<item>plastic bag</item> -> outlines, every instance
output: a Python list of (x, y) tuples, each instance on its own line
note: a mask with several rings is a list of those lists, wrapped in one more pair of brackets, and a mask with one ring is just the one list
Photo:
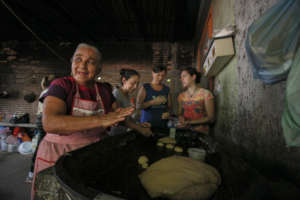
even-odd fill
[(300, 0), (282, 0), (264, 13), (264, 15), (257, 20), (249, 27), (246, 42), (246, 49), (249, 59), (253, 66), (253, 70), (254, 78), (258, 78), (267, 84), (272, 84), (286, 79), (290, 70), (296, 52), (299, 45), (300, 37)]
[(287, 147), (294, 146), (300, 147), (300, 46), (299, 48), (294, 61), (290, 72), (288, 78), (287, 82), (286, 91), (285, 106), (282, 118), (282, 123), (283, 131)]

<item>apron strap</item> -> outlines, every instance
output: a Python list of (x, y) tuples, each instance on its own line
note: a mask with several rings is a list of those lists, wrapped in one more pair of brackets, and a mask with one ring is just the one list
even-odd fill
[(98, 91), (98, 88), (97, 83), (94, 84), (94, 85), (96, 92), (96, 99), (97, 101), (101, 106), (104, 111), (104, 113), (108, 113), (106, 111), (106, 109), (103, 103), (101, 96), (99, 92), (99, 90), (101, 90), (100, 86)]

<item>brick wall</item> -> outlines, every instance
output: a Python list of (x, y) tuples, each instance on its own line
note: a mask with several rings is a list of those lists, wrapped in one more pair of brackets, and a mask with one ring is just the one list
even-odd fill
[[(10, 94), (10, 98), (0, 98), (0, 113), (4, 113), (7, 120), (16, 112), (26, 112), (30, 114), (31, 122), (35, 122), (35, 116), (38, 100), (32, 103), (28, 103), (23, 99), (24, 95), (33, 92), (38, 96), (41, 91), (40, 83), (43, 77), (49, 74), (54, 74), (58, 76), (64, 76), (70, 74), (70, 64), (68, 61), (74, 50), (76, 44), (65, 42), (50, 44), (60, 57), (65, 58), (66, 62), (63, 62), (57, 57), (50, 53), (48, 49), (36, 42), (25, 42), (10, 41), (6, 42), (2, 42), (0, 48), (0, 91), (7, 90)], [(181, 85), (179, 81), (179, 69), (186, 65), (192, 66), (194, 60), (192, 43), (185, 42), (179, 43), (173, 43), (161, 42), (154, 43), (138, 41), (139, 42), (104, 42), (99, 45), (104, 59), (102, 72), (101, 73), (102, 81), (110, 82), (114, 86), (120, 83), (119, 69), (128, 68), (136, 69), (141, 75), (141, 84), (147, 82), (151, 82), (151, 69), (153, 64), (164, 64), (168, 66), (169, 70), (167, 78), (171, 79), (171, 82), (165, 83), (171, 87), (173, 99), (175, 105), (174, 110), (176, 110), (176, 96), (181, 90)]]

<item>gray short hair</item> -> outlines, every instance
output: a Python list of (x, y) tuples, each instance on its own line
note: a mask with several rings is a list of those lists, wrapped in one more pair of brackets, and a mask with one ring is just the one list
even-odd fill
[(97, 54), (97, 58), (99, 67), (101, 67), (102, 58), (102, 54), (97, 47), (90, 44), (84, 43), (79, 43), (77, 46), (73, 55), (72, 58), (74, 57), (75, 53), (79, 48), (83, 47), (87, 47), (92, 49), (95, 50), (96, 54)]

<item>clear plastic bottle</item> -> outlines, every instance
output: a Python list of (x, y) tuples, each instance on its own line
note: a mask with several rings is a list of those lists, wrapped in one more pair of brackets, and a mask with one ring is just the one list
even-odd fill
[(176, 132), (176, 128), (175, 123), (173, 119), (171, 119), (167, 122), (169, 123), (167, 124), (169, 128), (169, 136), (170, 138), (174, 138), (175, 139)]
[(174, 138), (175, 140), (176, 132), (176, 128), (175, 127), (171, 127), (170, 129), (169, 136), (170, 138)]

